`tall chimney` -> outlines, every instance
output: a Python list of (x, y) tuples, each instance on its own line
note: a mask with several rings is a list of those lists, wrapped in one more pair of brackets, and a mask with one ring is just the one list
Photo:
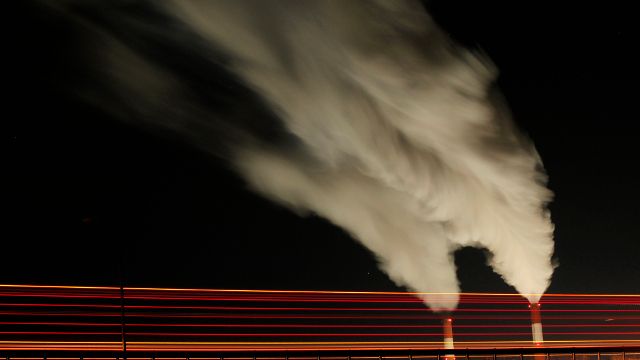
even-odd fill
[(532, 334), (532, 339), (533, 343), (537, 346), (541, 345), (543, 342), (543, 336), (541, 320), (540, 307), (540, 303), (533, 303), (529, 305), (531, 312)]
[[(448, 318), (443, 319), (443, 331), (444, 337), (443, 341), (445, 349), (454, 349), (453, 334), (452, 323), (452, 319), (448, 317)], [(444, 360), (451, 360), (455, 359), (454, 354), (446, 354)]]

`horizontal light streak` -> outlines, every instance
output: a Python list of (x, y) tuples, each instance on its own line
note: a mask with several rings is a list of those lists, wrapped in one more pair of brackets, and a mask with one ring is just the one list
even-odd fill
[[(368, 324), (352, 325), (354, 324), (213, 324), (191, 323), (127, 323), (126, 327), (176, 327), (180, 328), (184, 327), (203, 328), (268, 328), (278, 329), (297, 328), (305, 329), (303, 328), (356, 329), (442, 329), (442, 324), (432, 325), (412, 325), (394, 324), (390, 325)], [(39, 326), (109, 327), (121, 327), (121, 323), (70, 322), (6, 321), (0, 321), (0, 325)], [(633, 324), (546, 324), (545, 328), (600, 328), (623, 327), (640, 328), (640, 324), (635, 323)], [(531, 324), (505, 324), (483, 325), (462, 325), (456, 324), (455, 328), (484, 328), (488, 329), (505, 328), (530, 328)]]
[[(387, 315), (376, 316), (366, 315), (296, 315), (288, 314), (272, 315), (250, 314), (236, 314), (232, 315), (226, 314), (191, 314), (133, 313), (129, 312), (125, 314), (127, 318), (177, 318), (224, 319), (312, 319), (355, 320), (409, 320), (413, 321), (424, 320), (442, 320), (442, 315), (399, 316)], [(0, 313), (0, 315), (11, 316), (43, 316), (60, 317), (64, 316), (81, 317), (121, 317), (121, 313), (78, 313), (44, 312), (6, 311)], [(511, 321), (520, 320), (529, 320), (530, 316), (488, 316), (484, 315), (474, 316), (469, 316), (461, 315), (454, 317), (458, 320), (507, 320)], [(545, 316), (544, 320), (608, 320), (606, 316)], [(633, 316), (623, 315), (611, 320), (612, 321), (617, 321), (640, 320), (640, 316)]]
[[(328, 294), (351, 295), (410, 295), (450, 295), (458, 293), (441, 292), (437, 293), (413, 292), (393, 292), (371, 291), (343, 291), (321, 290), (265, 290), (233, 289), (209, 289), (187, 288), (164, 288), (142, 287), (125, 287), (124, 291), (146, 291), (199, 292), (208, 293), (212, 292), (229, 293), (263, 293), (286, 294)], [(477, 296), (481, 297), (492, 296), (505, 296), (510, 297), (533, 296), (535, 295), (547, 297), (629, 297), (640, 298), (640, 294), (548, 294), (532, 294), (496, 293), (459, 293), (462, 296)], [(14, 284), (0, 284), (0, 288), (57, 289), (103, 290), (120, 291), (120, 287), (98, 286), (79, 286), (57, 285), (36, 285)]]
[[(376, 337), (408, 337), (412, 338), (425, 337), (441, 337), (444, 335), (440, 332), (434, 333), (198, 333), (176, 332), (141, 332), (129, 331), (126, 336), (136, 336), (155, 337), (159, 336), (184, 337), (209, 337), (213, 338), (220, 337), (244, 337), (248, 338), (257, 337), (314, 337), (318, 338), (329, 337), (357, 337), (361, 338)], [(122, 332), (116, 331), (102, 331), (98, 332), (92, 331), (0, 331), (0, 335), (39, 335), (56, 336), (65, 335), (88, 336), (100, 336), (105, 335), (116, 336), (120, 336)], [(531, 332), (471, 332), (467, 333), (459, 332), (454, 335), (457, 336), (490, 337), (497, 336), (530, 336)], [(628, 332), (610, 331), (612, 332), (545, 332), (545, 335), (640, 335), (638, 331)]]
[[(147, 346), (156, 347), (165, 345), (174, 346), (234, 346), (237, 348), (244, 348), (244, 346), (318, 346), (318, 349), (322, 349), (326, 346), (376, 346), (375, 349), (379, 346), (399, 345), (400, 346), (415, 346), (424, 345), (437, 346), (441, 344), (440, 342), (426, 342), (386, 341), (382, 342), (376, 341), (366, 342), (320, 342), (316, 341), (312, 342), (213, 342), (209, 341), (201, 342), (176, 342), (164, 341), (160, 342), (148, 341), (139, 342), (137, 341), (132, 341), (127, 344), (131, 346), (131, 350), (140, 350), (140, 347)], [(20, 346), (40, 345), (59, 346), (102, 346), (107, 347), (121, 345), (114, 342), (48, 341), (22, 341), (18, 342), (4, 341), (0, 341), (0, 350), (6, 350), (7, 345)], [(640, 340), (613, 340), (593, 341), (587, 340), (565, 341), (544, 341), (551, 347), (555, 347), (565, 345), (572, 347), (589, 346), (593, 344), (600, 344), (604, 345), (615, 344), (623, 344), (629, 346), (640, 344)], [(458, 342), (459, 345), (474, 346), (474, 345), (487, 346), (491, 346), (496, 345), (500, 346), (529, 347), (529, 342), (521, 341), (467, 341), (463, 342)], [(282, 347), (283, 351), (290, 348)]]

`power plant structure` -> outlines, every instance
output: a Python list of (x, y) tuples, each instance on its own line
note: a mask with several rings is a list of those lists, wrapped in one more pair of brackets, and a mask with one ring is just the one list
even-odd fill
[[(448, 317), (443, 319), (442, 323), (443, 327), (443, 343), (445, 349), (454, 349), (453, 330), (452, 317)], [(455, 359), (454, 354), (448, 354), (444, 356), (446, 360), (451, 360)]]
[[(540, 307), (540, 303), (531, 303), (529, 306), (531, 319), (532, 341), (535, 346), (540, 346), (544, 343)], [(453, 321), (451, 317), (447, 317), (442, 320), (443, 332), (443, 349), (454, 349), (453, 328)], [(454, 360), (454, 355), (446, 355), (444, 359), (450, 360)]]
[(532, 341), (537, 346), (541, 346), (543, 342), (543, 335), (541, 319), (540, 310), (540, 303), (533, 303), (529, 305), (531, 311)]

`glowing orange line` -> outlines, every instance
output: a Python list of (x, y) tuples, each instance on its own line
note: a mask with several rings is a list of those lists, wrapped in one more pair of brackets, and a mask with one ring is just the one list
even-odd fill
[[(185, 314), (160, 314), (128, 312), (126, 316), (130, 318), (178, 318), (229, 319), (245, 319), (249, 318), (270, 319), (327, 319), (376, 320), (429, 320), (440, 319), (442, 316), (429, 314), (412, 316), (390, 316), (386, 315), (376, 316), (360, 315), (362, 316), (338, 315), (293, 315), (289, 314), (279, 315), (267, 315), (253, 314), (231, 315), (211, 314), (213, 315), (193, 314), (189, 313)], [(64, 313), (13, 311), (0, 312), (0, 315), (31, 316), (47, 316), (58, 317), (62, 316), (85, 317), (91, 316), (98, 317), (120, 317), (120, 313)], [(508, 320), (528, 320), (530, 316), (512, 316), (508, 317), (502, 316), (470, 315), (468, 316), (462, 315), (455, 318), (462, 320), (491, 320), (495, 319)], [(605, 316), (559, 316), (547, 315), (544, 320), (602, 320), (606, 318)], [(616, 320), (640, 320), (640, 316), (633, 316), (625, 315), (621, 317), (617, 315)]]
[(0, 288), (32, 288), (55, 289), (84, 289), (107, 290), (113, 290), (118, 291), (121, 289), (118, 287), (94, 286), (74, 286), (52, 285), (40, 285), (18, 284), (0, 284)]
[[(403, 324), (391, 325), (367, 324), (268, 324), (220, 324), (186, 323), (128, 323), (126, 327), (170, 327), (215, 328), (277, 328), (275, 329), (296, 328), (359, 329), (429, 329), (433, 328), (440, 329), (443, 325), (407, 325)], [(72, 322), (15, 321), (0, 321), (0, 325), (11, 325), (28, 326), (33, 325), (56, 326), (85, 326), (89, 327), (93, 326), (102, 327), (121, 326), (121, 323)], [(544, 328), (565, 328), (588, 327), (604, 328), (621, 327), (636, 327), (640, 328), (640, 324), (546, 324)], [(456, 328), (470, 328), (491, 329), (514, 328), (530, 328), (531, 324), (497, 324), (493, 325), (456, 325)]]
[[(189, 341), (160, 342), (148, 341), (132, 341), (127, 344), (136, 345), (169, 344), (170, 345), (331, 345), (335, 344), (340, 345), (369, 345), (386, 344), (391, 345), (396, 344), (400, 345), (407, 344), (428, 344), (441, 345), (442, 341), (365, 341), (361, 342), (333, 341), (328, 342), (324, 341), (300, 342), (285, 341), (275, 342), (257, 342), (253, 341), (249, 342), (233, 342)], [(71, 345), (75, 344), (80, 345), (120, 345), (120, 342), (108, 341), (48, 341), (37, 340), (33, 341), (0, 341), (0, 345), (5, 344), (52, 344)], [(553, 340), (545, 341), (545, 343), (602, 343), (610, 343), (614, 342), (627, 343), (640, 343), (640, 339), (628, 340), (630, 339), (622, 339), (618, 340)], [(527, 343), (530, 341), (514, 340), (506, 340), (502, 341), (461, 341), (456, 343), (463, 344), (514, 344)]]
[[(168, 332), (128, 332), (127, 335), (138, 336), (150, 336), (197, 337), (203, 336), (212, 337), (313, 337), (360, 337), (364, 338), (371, 337), (440, 337), (444, 334), (440, 332), (434, 333), (190, 333)], [(640, 335), (640, 332), (634, 331), (622, 332), (545, 332), (546, 335)], [(484, 337), (491, 336), (530, 336), (531, 332), (494, 332), (480, 333), (477, 332), (473, 333), (456, 333), (456, 336), (480, 336)], [(99, 333), (85, 333), (88, 334), (95, 334), (112, 335), (118, 333)], [(83, 334), (74, 332), (63, 332), (66, 334)], [(49, 334), (45, 332), (36, 332), (39, 334)], [(53, 334), (64, 334), (62, 332), (50, 333)], [(17, 332), (20, 333), (31, 333), (29, 332)]]
[[(163, 288), (141, 287), (126, 287), (125, 290), (134, 291), (161, 291), (192, 292), (196, 291), (200, 292), (247, 293), (305, 294), (340, 294), (367, 295), (371, 294), (382, 295), (450, 295), (473, 296), (519, 296), (572, 297), (639, 297), (640, 294), (567, 294), (563, 293), (551, 294), (533, 294), (495, 293), (462, 293), (440, 292), (428, 293), (430, 292), (392, 292), (370, 291), (344, 291), (322, 290), (261, 290), (239, 289), (210, 289), (188, 288)], [(0, 284), (0, 288), (26, 288), (49, 289), (82, 289), (105, 290), (115, 290), (119, 291), (119, 287), (95, 286), (46, 285), (8, 284)]]
[[(217, 350), (240, 351), (249, 349), (254, 350), (323, 350), (332, 349), (339, 350), (358, 349), (362, 350), (407, 349), (439, 349), (443, 345), (438, 342), (367, 342), (360, 343), (338, 342), (248, 342), (243, 344), (219, 342), (130, 342), (130, 351), (162, 351), (187, 350), (195, 352), (200, 351)], [(88, 349), (97, 350), (110, 350), (117, 349), (120, 344), (111, 342), (55, 342), (36, 341), (32, 342), (0, 342), (4, 347), (0, 346), (0, 350), (61, 350), (80, 351)], [(638, 340), (631, 341), (627, 340), (613, 340), (609, 341), (560, 341), (548, 342), (555, 347), (568, 347), (577, 348), (603, 344), (613, 344), (625, 346), (632, 346), (640, 343)], [(497, 347), (502, 349), (533, 348), (528, 342), (518, 341), (506, 341), (500, 342), (482, 341), (474, 342), (460, 342), (459, 345), (468, 347), (473, 346), (477, 348)]]

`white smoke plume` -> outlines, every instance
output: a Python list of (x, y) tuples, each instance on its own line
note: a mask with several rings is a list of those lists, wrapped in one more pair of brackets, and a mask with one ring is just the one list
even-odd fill
[[(533, 303), (547, 289), (552, 273), (553, 229), (546, 206), (552, 196), (534, 146), (515, 129), (509, 114), (493, 84), (497, 71), (486, 57), (457, 46), (440, 30), (418, 2), (411, 1), (175, 0), (162, 2), (160, 11), (170, 15), (226, 59), (222, 66), (242, 79), (251, 90), (260, 95), (284, 124), (297, 146), (240, 141), (230, 145), (230, 161), (255, 191), (297, 211), (315, 213), (344, 228), (378, 257), (381, 268), (398, 284), (423, 293), (423, 300), (434, 310), (451, 310), (457, 306), (459, 287), (452, 253), (463, 245), (485, 248), (491, 253), (490, 266)], [(135, 93), (150, 92), (139, 87), (153, 87), (155, 96), (178, 84), (169, 76), (126, 50), (119, 50), (122, 65), (111, 65), (121, 87)]]

